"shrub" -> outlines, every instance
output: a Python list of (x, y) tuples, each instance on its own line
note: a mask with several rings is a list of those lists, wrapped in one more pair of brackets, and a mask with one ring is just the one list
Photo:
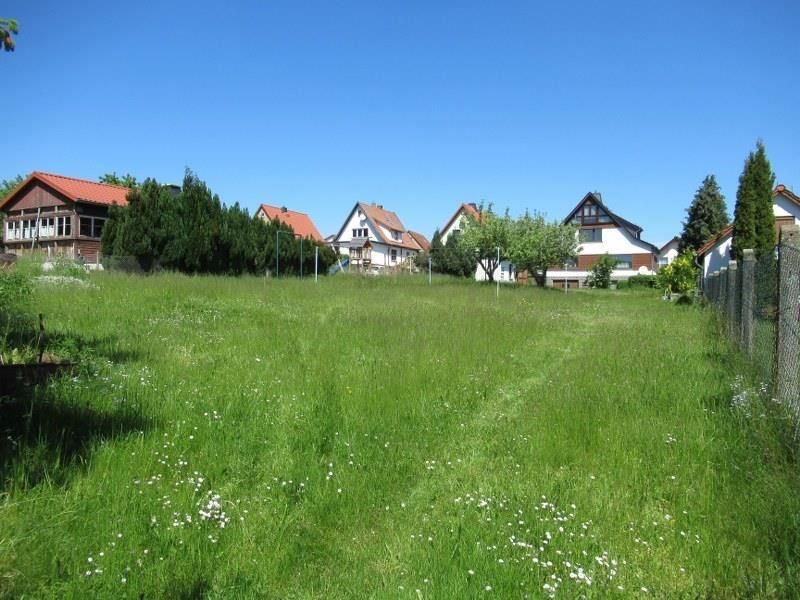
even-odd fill
[(656, 288), (656, 275), (636, 275), (628, 278), (628, 283), (630, 288)]
[(591, 266), (589, 275), (586, 282), (589, 287), (606, 289), (610, 287), (611, 281), (611, 274), (616, 265), (616, 260), (608, 254), (602, 256)]
[(660, 270), (657, 276), (657, 284), (659, 288), (665, 291), (684, 294), (695, 288), (699, 271), (698, 267), (694, 263), (692, 252), (686, 252), (678, 257), (671, 263)]

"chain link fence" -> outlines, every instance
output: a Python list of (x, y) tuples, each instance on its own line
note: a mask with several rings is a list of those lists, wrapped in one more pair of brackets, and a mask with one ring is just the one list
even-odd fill
[(756, 259), (752, 250), (745, 250), (742, 262), (730, 261), (729, 266), (707, 276), (704, 281), (704, 295), (717, 309), (724, 322), (725, 329), (733, 342), (737, 344), (750, 359), (762, 382), (762, 388), (779, 401), (792, 408), (800, 416), (800, 225), (782, 227), (779, 245), (775, 252)]
[[(749, 309), (749, 318), (752, 324), (752, 340), (749, 345), (748, 354), (760, 377), (762, 382), (768, 384), (772, 389), (775, 375), (775, 362), (777, 342), (777, 321), (778, 299), (777, 281), (778, 275), (778, 262), (774, 254), (765, 256), (755, 261), (753, 272), (753, 286), (752, 301), (749, 307), (743, 306), (743, 311)], [(741, 269), (743, 275), (747, 269)], [(743, 313), (747, 319), (747, 314)]]

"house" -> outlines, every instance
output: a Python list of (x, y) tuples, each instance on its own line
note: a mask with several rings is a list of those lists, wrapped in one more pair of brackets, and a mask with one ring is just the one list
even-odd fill
[(349, 257), (349, 268), (365, 272), (378, 273), (388, 270), (413, 269), (413, 260), (415, 256), (429, 247), (429, 241), (421, 234), (407, 230), (395, 213), (384, 209), (381, 205), (359, 202), (352, 209), (332, 242), (332, 246), (337, 253)]
[(281, 223), (292, 228), (296, 235), (303, 238), (310, 238), (315, 241), (322, 242), (323, 238), (310, 218), (307, 214), (290, 210), (285, 207), (276, 207), (265, 204), (261, 204), (257, 210), (255, 216), (265, 221), (269, 222), (277, 219)]
[(547, 285), (557, 287), (583, 288), (590, 273), (590, 268), (601, 256), (608, 254), (616, 259), (616, 266), (611, 275), (612, 282), (623, 280), (638, 274), (654, 274), (656, 269), (656, 259), (660, 252), (659, 248), (641, 239), (642, 228), (612, 212), (603, 202), (599, 192), (589, 192), (584, 197), (567, 216), (563, 222), (577, 224), (580, 243), (577, 260), (569, 264), (550, 269), (547, 274)]
[(46, 252), (48, 256), (62, 255), (72, 258), (82, 258), (90, 263), (98, 263), (101, 253), (100, 240), (110, 205), (126, 206), (129, 188), (42, 172), (34, 172), (0, 203), (0, 209), (6, 216), (3, 241), (7, 252), (17, 254), (38, 250)]
[[(460, 234), (464, 227), (464, 219), (471, 218), (476, 221), (480, 221), (480, 211), (475, 203), (465, 203), (460, 205), (440, 231), (440, 237), (442, 244), (446, 244), (449, 238)], [(512, 282), (516, 280), (516, 273), (512, 264), (507, 261), (502, 261), (495, 269), (493, 275), (493, 280), (497, 281)], [(475, 281), (487, 281), (489, 278), (487, 272), (479, 261), (476, 266), (475, 277)]]
[(680, 237), (675, 236), (660, 248), (657, 258), (657, 264), (659, 268), (670, 264), (679, 254)]
[[(697, 251), (696, 261), (698, 265), (702, 265), (703, 278), (720, 269), (728, 266), (731, 255), (733, 224), (731, 223), (710, 239)], [(800, 224), (800, 198), (796, 195), (783, 184), (778, 184), (773, 192), (773, 213), (775, 217), (776, 235), (780, 231), (780, 227), (787, 224)]]
[(463, 222), (465, 218), (472, 218), (478, 221), (480, 215), (478, 207), (473, 203), (463, 203), (459, 207), (443, 227), (440, 231), (440, 237), (442, 244), (446, 244), (448, 238), (452, 235), (457, 235), (463, 228)]

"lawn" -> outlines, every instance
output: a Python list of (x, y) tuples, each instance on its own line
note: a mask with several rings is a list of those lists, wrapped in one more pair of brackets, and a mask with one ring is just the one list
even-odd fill
[(51, 348), (82, 361), (75, 373), (0, 404), (0, 596), (143, 598), (304, 598), (629, 597), (785, 597), (799, 594), (800, 480), (782, 409), (749, 390), (747, 372), (723, 341), (708, 309), (664, 303), (658, 295), (639, 292), (585, 292), (500, 288), (442, 279), (334, 277), (307, 281), (97, 274), (85, 285), (38, 284), (32, 306), (45, 315)]

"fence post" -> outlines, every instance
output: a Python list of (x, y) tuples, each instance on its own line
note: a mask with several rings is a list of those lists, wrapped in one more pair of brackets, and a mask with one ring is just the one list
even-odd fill
[(779, 400), (796, 411), (798, 410), (798, 398), (800, 394), (800, 339), (798, 333), (800, 294), (800, 272), (797, 254), (800, 250), (800, 225), (788, 225), (781, 228), (780, 239), (778, 304), (777, 358), (776, 381)]
[(728, 298), (727, 294), (728, 272), (728, 267), (721, 267), (720, 269), (718, 299), (718, 306), (723, 317), (727, 319), (727, 302)]
[(755, 272), (755, 257), (753, 249), (744, 249), (743, 255), (742, 267), (740, 271), (742, 284), (741, 289), (741, 343), (744, 351), (748, 357), (752, 357), (753, 347), (753, 310), (754, 294)]
[(728, 264), (727, 277), (727, 288), (724, 292), (726, 296), (726, 306), (727, 312), (725, 316), (728, 324), (728, 328), (729, 337), (733, 342), (738, 342), (737, 310), (738, 310), (737, 295), (738, 264), (736, 260), (730, 260)]
[(718, 308), (719, 299), (717, 294), (719, 281), (719, 271), (714, 271), (711, 275), (711, 285), (710, 292), (711, 290), (710, 298), (714, 305), (714, 309)]

